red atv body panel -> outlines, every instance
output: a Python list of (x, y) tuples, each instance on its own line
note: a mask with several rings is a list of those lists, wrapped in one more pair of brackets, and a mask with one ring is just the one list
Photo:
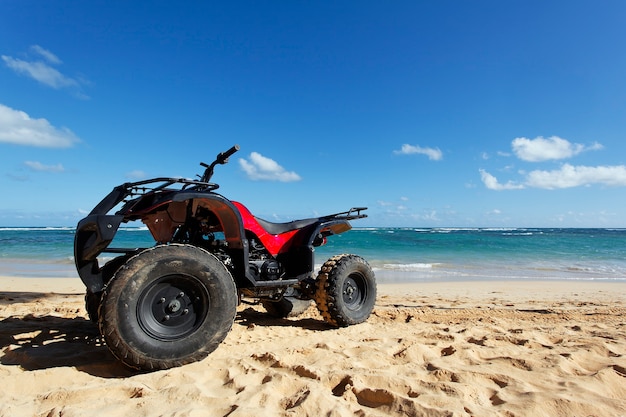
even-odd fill
[(271, 255), (275, 257), (280, 253), (286, 252), (289, 248), (292, 239), (299, 230), (297, 229), (285, 232), (277, 235), (271, 234), (260, 224), (256, 217), (252, 215), (250, 211), (245, 206), (238, 202), (232, 201), (239, 211), (242, 217), (244, 229), (253, 233), (254, 233)]

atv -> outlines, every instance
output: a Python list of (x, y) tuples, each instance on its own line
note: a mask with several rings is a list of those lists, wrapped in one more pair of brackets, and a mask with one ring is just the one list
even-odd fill
[[(234, 322), (238, 306), (242, 301), (260, 303), (271, 315), (282, 318), (302, 313), (314, 301), (324, 320), (332, 326), (341, 327), (365, 322), (373, 309), (376, 297), (376, 284), (374, 272), (363, 258), (350, 254), (337, 255), (325, 262), (315, 275), (314, 249), (325, 244), (329, 236), (346, 232), (351, 229), (350, 221), (367, 217), (364, 206), (325, 216), (276, 224), (253, 216), (245, 206), (216, 193), (219, 185), (210, 181), (215, 167), (226, 163), (240, 147), (236, 145), (217, 156), (211, 164), (200, 163), (205, 172), (196, 179), (162, 177), (118, 185), (77, 225), (74, 244), (75, 263), (79, 275), (86, 288), (85, 304), (89, 318), (96, 323), (106, 344), (115, 357), (129, 367), (144, 370), (168, 369), (203, 359), (218, 347), (228, 334)], [(140, 220), (148, 229), (156, 243), (146, 248), (110, 247), (121, 224)]]

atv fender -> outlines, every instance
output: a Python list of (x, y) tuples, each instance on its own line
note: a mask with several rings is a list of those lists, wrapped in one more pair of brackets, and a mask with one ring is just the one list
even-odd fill
[(104, 285), (103, 278), (98, 263), (97, 256), (106, 249), (113, 239), (123, 219), (122, 215), (112, 215), (92, 214), (80, 221), (76, 229), (75, 238), (74, 251), (75, 263), (80, 277), (83, 282), (89, 291), (94, 292), (101, 291)]
[(216, 193), (190, 192), (185, 191), (177, 193), (172, 197), (172, 202), (189, 201), (192, 205), (192, 212), (196, 211), (198, 207), (203, 207), (211, 211), (216, 215), (220, 222), (233, 264), (233, 277), (239, 287), (248, 287), (255, 286), (256, 280), (251, 274), (248, 267), (249, 259), (249, 253), (248, 242), (245, 235), (244, 224), (239, 210), (226, 198)]
[(218, 194), (210, 194), (198, 192), (180, 192), (173, 196), (172, 201), (176, 202), (188, 200), (192, 200), (193, 205), (192, 209), (193, 213), (200, 206), (208, 209), (214, 213), (220, 221), (226, 241), (231, 249), (242, 249), (247, 246), (242, 218), (238, 210), (229, 200)]

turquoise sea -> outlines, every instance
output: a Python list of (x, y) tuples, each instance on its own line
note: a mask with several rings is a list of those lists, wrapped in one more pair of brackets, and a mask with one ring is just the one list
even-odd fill
[[(354, 253), (364, 257), (373, 267), (380, 282), (475, 280), (574, 280), (626, 282), (626, 229), (516, 228), (356, 228), (346, 233), (328, 238), (328, 245), (316, 249), (316, 263), (320, 265), (333, 254)], [(74, 228), (0, 228), (0, 275), (26, 277), (78, 277), (73, 264)], [(146, 247), (154, 244), (146, 228), (121, 228), (112, 246)]]

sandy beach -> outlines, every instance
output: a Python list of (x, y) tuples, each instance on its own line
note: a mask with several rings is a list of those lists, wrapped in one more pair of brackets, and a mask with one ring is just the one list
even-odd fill
[(4, 386), (0, 393), (0, 416), (257, 416), (606, 416), (626, 416), (626, 284), (564, 281), (544, 282), (487, 281), (396, 285), (379, 285), (379, 295), (373, 315), (365, 324), (337, 329), (325, 325), (313, 305), (303, 316), (291, 319), (270, 319), (260, 306), (241, 304), (232, 332), (218, 349), (203, 361), (167, 371), (140, 373), (121, 366), (104, 346), (94, 325), (87, 319), (83, 304), (83, 286), (79, 279), (41, 279), (1, 277), (0, 282), (0, 373)]

